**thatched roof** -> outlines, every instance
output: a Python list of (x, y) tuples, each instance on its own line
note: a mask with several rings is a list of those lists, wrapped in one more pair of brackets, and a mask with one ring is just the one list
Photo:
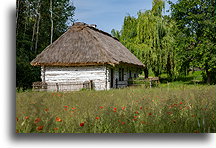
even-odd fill
[(124, 46), (115, 38), (114, 38), (109, 34), (84, 23), (76, 23), (72, 26), (62, 35), (55, 41), (43, 50), (31, 63), (31, 65), (59, 66), (76, 66), (97, 65), (101, 65), (108, 64), (115, 65), (123, 63), (126, 64), (143, 67), (144, 65)]

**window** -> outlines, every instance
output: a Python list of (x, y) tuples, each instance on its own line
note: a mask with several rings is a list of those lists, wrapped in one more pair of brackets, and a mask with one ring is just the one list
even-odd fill
[(119, 68), (119, 81), (124, 81), (124, 68)]

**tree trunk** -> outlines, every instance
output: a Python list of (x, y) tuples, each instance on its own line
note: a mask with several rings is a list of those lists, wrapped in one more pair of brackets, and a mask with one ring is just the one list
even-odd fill
[(146, 66), (144, 69), (145, 79), (149, 78), (148, 77), (149, 72), (148, 74), (148, 68)]
[(51, 30), (50, 41), (50, 45), (52, 43), (53, 37), (53, 18), (52, 5), (52, 0), (50, 0), (50, 16), (51, 26)]
[(36, 24), (36, 20), (33, 27), (32, 42), (30, 50), (31, 48), (31, 52), (33, 50), (34, 40), (35, 36)]
[(37, 18), (37, 25), (36, 36), (35, 49), (35, 53), (37, 53), (37, 49), (38, 45), (37, 47), (38, 41), (39, 28), (40, 22), (40, 15), (39, 11), (40, 7), (40, 0), (39, 0), (38, 5), (36, 10)]
[(208, 71), (208, 68), (206, 71), (207, 79), (207, 83), (210, 84), (211, 84), (211, 72)]

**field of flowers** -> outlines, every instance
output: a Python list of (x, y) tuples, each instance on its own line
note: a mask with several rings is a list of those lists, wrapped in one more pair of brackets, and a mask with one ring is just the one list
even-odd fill
[(118, 89), (107, 91), (83, 91), (62, 93), (52, 92), (24, 92), (16, 94), (16, 132), (19, 133), (186, 133), (215, 133), (216, 120), (215, 117), (216, 104), (215, 93), (215, 86), (188, 86), (184, 86), (169, 88), (156, 88), (146, 89), (141, 87)]

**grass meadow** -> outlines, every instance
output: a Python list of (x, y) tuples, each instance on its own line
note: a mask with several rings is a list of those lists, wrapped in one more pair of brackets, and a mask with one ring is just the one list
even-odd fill
[(163, 85), (162, 87), (154, 88), (134, 87), (130, 87), (122, 89), (117, 89), (106, 91), (87, 91), (67, 92), (63, 93), (59, 92), (17, 92), (16, 97), (16, 132), (19, 133), (215, 133), (216, 120), (215, 117), (215, 108), (216, 104), (215, 97), (215, 85), (211, 86), (205, 85), (178, 85), (178, 87), (170, 85)]

